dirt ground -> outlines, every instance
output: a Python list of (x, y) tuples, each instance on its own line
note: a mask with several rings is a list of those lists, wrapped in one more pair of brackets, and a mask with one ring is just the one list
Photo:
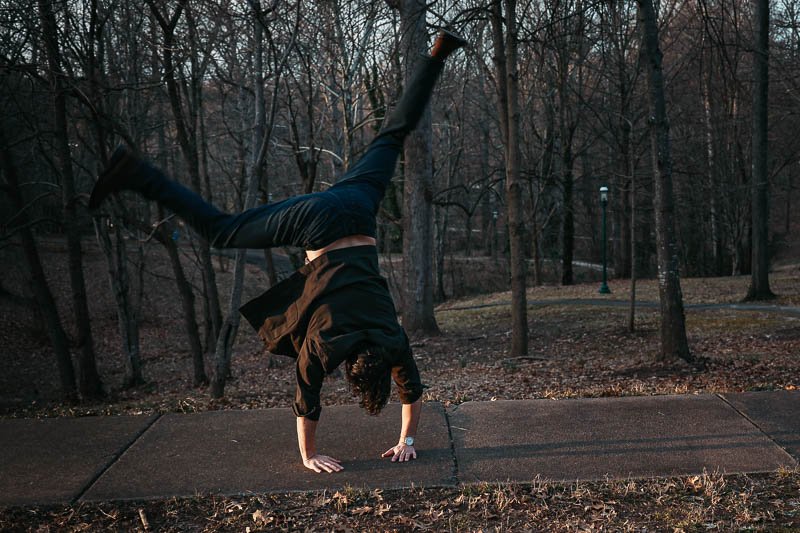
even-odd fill
[[(627, 332), (628, 308), (558, 303), (564, 299), (600, 299), (596, 283), (568, 287), (548, 286), (529, 289), (529, 314), (530, 349), (527, 357), (510, 357), (510, 293), (496, 293), (446, 302), (437, 307), (438, 335), (412, 335), (412, 346), (427, 390), (424, 398), (449, 404), (472, 400), (578, 397), (794, 389), (800, 385), (800, 315), (774, 312), (745, 311), (726, 308), (699, 310), (687, 307), (687, 330), (692, 354), (707, 359), (707, 370), (699, 371), (679, 360), (659, 362), (658, 310), (638, 307), (635, 333)], [(211, 409), (288, 406), (294, 391), (294, 372), (291, 359), (267, 354), (248, 324), (241, 324), (232, 364), (233, 375), (223, 400), (211, 401), (207, 388), (192, 388), (192, 368), (170, 264), (157, 247), (148, 248), (141, 339), (146, 385), (124, 390), (125, 363), (121, 350), (114, 303), (103, 256), (95, 246), (87, 242), (85, 265), (98, 366), (108, 397), (103, 403), (60, 405), (55, 362), (46, 337), (36, 326), (30, 310), (0, 297), (0, 330), (4, 348), (0, 356), (0, 415), (5, 416), (34, 416), (197, 411)], [(682, 286), (686, 304), (737, 303), (745, 293), (750, 278), (683, 279)], [(60, 244), (48, 244), (43, 253), (63, 321), (71, 327), (65, 249)], [(780, 298), (767, 304), (800, 305), (800, 273), (795, 266), (773, 272), (770, 285)], [(341, 377), (332, 377), (323, 389), (325, 405), (355, 403)], [(7, 289), (25, 286), (21, 263), (9, 258), (1, 285)], [(248, 266), (245, 298), (255, 296), (266, 286), (266, 277), (257, 267)], [(657, 301), (657, 288), (653, 280), (642, 280), (637, 285), (638, 301)], [(610, 281), (612, 293), (602, 298), (628, 300), (629, 281)], [(196, 287), (202, 283), (188, 248), (184, 250), (187, 273)], [(224, 303), (231, 276), (229, 268), (216, 272)], [(206, 362), (210, 374), (213, 355)]]
[[(800, 529), (800, 470), (760, 476), (723, 476), (715, 474), (674, 479), (612, 481), (595, 483), (502, 485), (442, 489), (294, 494), (233, 498), (211, 497), (169, 501), (0, 509), (0, 531), (157, 530), (161, 531), (354, 530), (396, 531), (645, 530), (693, 531), (741, 529), (787, 531)], [(569, 287), (547, 286), (529, 290), (530, 351), (527, 357), (511, 357), (509, 293), (498, 293), (445, 302), (436, 308), (440, 334), (411, 336), (414, 352), (427, 389), (424, 399), (453, 404), (471, 400), (547, 398), (726, 392), (757, 390), (796, 389), (800, 384), (800, 314), (729, 309), (687, 310), (687, 329), (692, 353), (708, 361), (702, 372), (681, 361), (659, 362), (658, 310), (641, 307), (636, 312), (636, 332), (627, 332), (627, 308), (559, 303), (564, 299), (599, 299), (597, 282)], [(0, 417), (80, 416), (289, 406), (295, 388), (292, 360), (266, 354), (249, 326), (242, 324), (232, 364), (233, 375), (223, 400), (211, 400), (208, 389), (191, 387), (191, 366), (171, 269), (163, 253), (153, 246), (147, 249), (146, 291), (141, 336), (146, 384), (129, 390), (122, 387), (125, 369), (105, 262), (97, 247), (87, 241), (85, 265), (99, 371), (108, 397), (101, 403), (60, 404), (55, 363), (46, 338), (29, 309), (7, 297), (0, 298), (0, 332), (4, 349), (0, 353)], [(682, 279), (685, 304), (736, 303), (744, 296), (750, 278)], [(54, 242), (43, 245), (43, 256), (62, 319), (73, 334), (64, 244)], [(800, 269), (787, 265), (773, 272), (770, 285), (780, 297), (769, 305), (800, 306)], [(24, 296), (24, 270), (13, 249), (0, 250), (3, 268), (2, 289)], [(324, 404), (355, 403), (341, 377), (331, 377), (323, 388)], [(248, 266), (246, 297), (256, 296), (267, 283), (258, 267)], [(657, 301), (657, 286), (653, 280), (642, 280), (636, 288), (639, 301)], [(185, 266), (193, 284), (202, 284), (190, 248), (183, 248)], [(610, 300), (627, 300), (629, 282), (612, 280)], [(216, 272), (224, 303), (231, 278), (229, 266)], [(492, 272), (491, 264), (484, 264), (481, 271)]]

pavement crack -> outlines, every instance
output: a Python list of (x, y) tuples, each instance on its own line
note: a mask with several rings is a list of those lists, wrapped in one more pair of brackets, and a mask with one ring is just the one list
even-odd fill
[(153, 419), (131, 438), (129, 442), (110, 458), (107, 463), (103, 465), (70, 502), (70, 505), (75, 505), (97, 482), (128, 450), (132, 446), (162, 417), (162, 414), (156, 414)]
[(782, 445), (778, 442), (768, 433), (757, 424), (752, 418), (732, 404), (722, 393), (716, 393), (716, 396), (759, 431), (759, 432), (777, 447), (794, 460), (796, 464), (800, 462)]
[(444, 415), (447, 428), (450, 445), (451, 456), (452, 460), (452, 479), (455, 486), (459, 485), (459, 468), (458, 461), (455, 449), (455, 444), (452, 429), (448, 412), (447, 408), (444, 408)]

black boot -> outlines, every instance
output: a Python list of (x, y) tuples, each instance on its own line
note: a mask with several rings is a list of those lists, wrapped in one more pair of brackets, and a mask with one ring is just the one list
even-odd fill
[(438, 34), (431, 52), (431, 56), (435, 58), (443, 61), (454, 51), (468, 44), (466, 40), (452, 32), (442, 29)]
[(146, 199), (157, 202), (179, 216), (213, 245), (224, 245), (225, 240), (229, 238), (231, 229), (228, 225), (230, 217), (205, 200), (198, 194), (176, 181), (171, 179), (160, 169), (125, 146), (119, 146), (112, 155), (108, 167), (100, 176), (90, 196), (89, 209), (95, 209), (100, 206), (104, 199), (113, 193), (125, 190), (135, 191)]
[(412, 131), (414, 130), (426, 109), (438, 77), (443, 68), (444, 64), (441, 60), (426, 56), (419, 59), (415, 72), (408, 82), (399, 100), (385, 119), (378, 136), (391, 135), (401, 141)]
[(110, 194), (124, 190), (136, 190), (137, 172), (143, 161), (124, 145), (120, 145), (114, 150), (107, 167), (99, 176), (90, 196), (88, 207), (93, 210), (98, 208), (101, 204)]
[(437, 80), (444, 66), (444, 60), (450, 53), (466, 44), (465, 40), (445, 30), (441, 30), (436, 40), (431, 56), (424, 56), (419, 59), (415, 72), (410, 78), (399, 100), (392, 111), (385, 119), (378, 136), (391, 135), (401, 141), (414, 129), (425, 111)]

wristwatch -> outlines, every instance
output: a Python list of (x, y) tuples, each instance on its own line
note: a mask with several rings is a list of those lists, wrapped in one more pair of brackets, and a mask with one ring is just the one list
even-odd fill
[(403, 441), (403, 443), (407, 446), (413, 446), (415, 441), (414, 437), (410, 436), (407, 436)]

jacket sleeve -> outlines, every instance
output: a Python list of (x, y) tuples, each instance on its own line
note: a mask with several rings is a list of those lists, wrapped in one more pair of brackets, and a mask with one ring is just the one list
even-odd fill
[(304, 417), (314, 421), (319, 420), (321, 411), (320, 392), (325, 373), (318, 357), (309, 351), (309, 343), (306, 341), (296, 361), (296, 376), (297, 384), (295, 398), (293, 405), (293, 412), (298, 417)]
[(410, 404), (415, 402), (422, 396), (423, 388), (418, 370), (410, 348), (400, 360), (398, 365), (392, 367), (392, 376), (398, 388), (398, 393), (403, 404)]

